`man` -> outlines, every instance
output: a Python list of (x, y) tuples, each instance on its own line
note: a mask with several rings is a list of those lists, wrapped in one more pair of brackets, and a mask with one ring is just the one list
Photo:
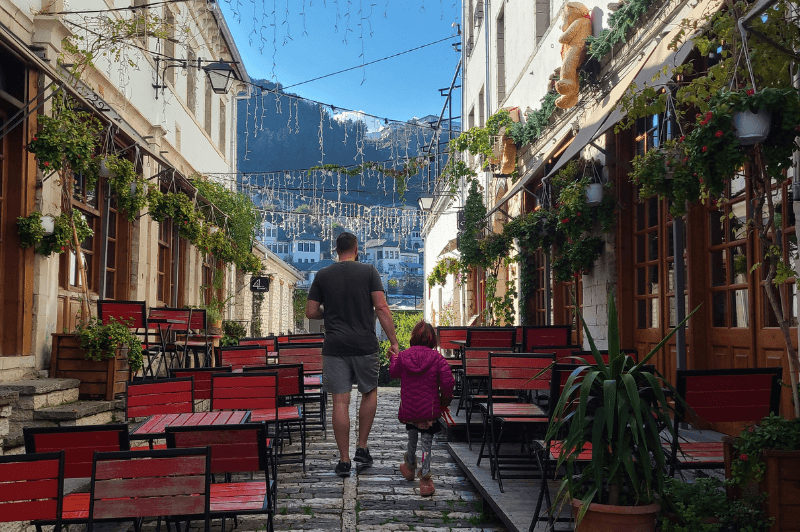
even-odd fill
[(325, 337), (323, 348), (323, 391), (332, 394), (333, 402), (332, 424), (340, 458), (334, 472), (343, 478), (350, 475), (349, 433), (350, 429), (349, 408), (351, 386), (356, 383), (362, 398), (359, 414), (359, 425), (357, 449), (353, 458), (354, 462), (371, 465), (373, 460), (366, 445), (377, 408), (377, 391), (379, 367), (378, 342), (375, 332), (374, 318), (376, 314), (390, 342), (389, 353), (399, 354), (399, 347), (394, 326), (380, 277), (374, 266), (357, 262), (358, 244), (356, 236), (351, 233), (343, 233), (335, 240), (339, 261), (320, 270), (313, 282), (308, 295), (306, 315), (309, 319), (324, 319)]

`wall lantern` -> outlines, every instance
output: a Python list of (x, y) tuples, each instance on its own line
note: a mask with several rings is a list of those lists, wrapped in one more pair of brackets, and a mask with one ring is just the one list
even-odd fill
[(217, 94), (225, 94), (228, 92), (231, 82), (238, 79), (235, 70), (231, 64), (220, 60), (220, 61), (201, 66), (207, 75), (213, 91)]

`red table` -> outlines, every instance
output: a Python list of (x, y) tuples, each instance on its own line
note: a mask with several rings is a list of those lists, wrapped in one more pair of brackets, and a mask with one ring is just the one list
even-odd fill
[(193, 426), (216, 425), (229, 425), (240, 424), (248, 421), (250, 417), (250, 411), (214, 411), (210, 412), (172, 414), (159, 414), (151, 416), (129, 434), (131, 439), (142, 439), (151, 440), (165, 437), (165, 426)]

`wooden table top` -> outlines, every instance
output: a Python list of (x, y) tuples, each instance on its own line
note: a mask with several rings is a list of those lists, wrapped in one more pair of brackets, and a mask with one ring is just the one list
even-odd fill
[(131, 437), (138, 438), (154, 438), (165, 435), (165, 426), (192, 426), (241, 424), (247, 421), (250, 415), (250, 411), (214, 411), (207, 412), (172, 414), (159, 414), (151, 416), (131, 432)]

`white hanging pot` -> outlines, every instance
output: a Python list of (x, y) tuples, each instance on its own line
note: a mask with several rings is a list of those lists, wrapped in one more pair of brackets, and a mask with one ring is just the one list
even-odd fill
[(43, 228), (44, 234), (46, 236), (52, 235), (54, 231), (55, 218), (51, 215), (42, 215), (40, 219), (41, 224)]
[(586, 200), (587, 206), (595, 206), (599, 205), (602, 201), (603, 197), (603, 184), (599, 183), (589, 183), (586, 188)]
[(99, 176), (103, 178), (107, 178), (111, 177), (112, 173), (107, 163), (107, 158), (101, 158), (99, 169)]
[(734, 112), (732, 116), (732, 120), (738, 140), (741, 145), (751, 145), (765, 140), (769, 134), (771, 123), (771, 112), (763, 108), (757, 112), (743, 111)]

